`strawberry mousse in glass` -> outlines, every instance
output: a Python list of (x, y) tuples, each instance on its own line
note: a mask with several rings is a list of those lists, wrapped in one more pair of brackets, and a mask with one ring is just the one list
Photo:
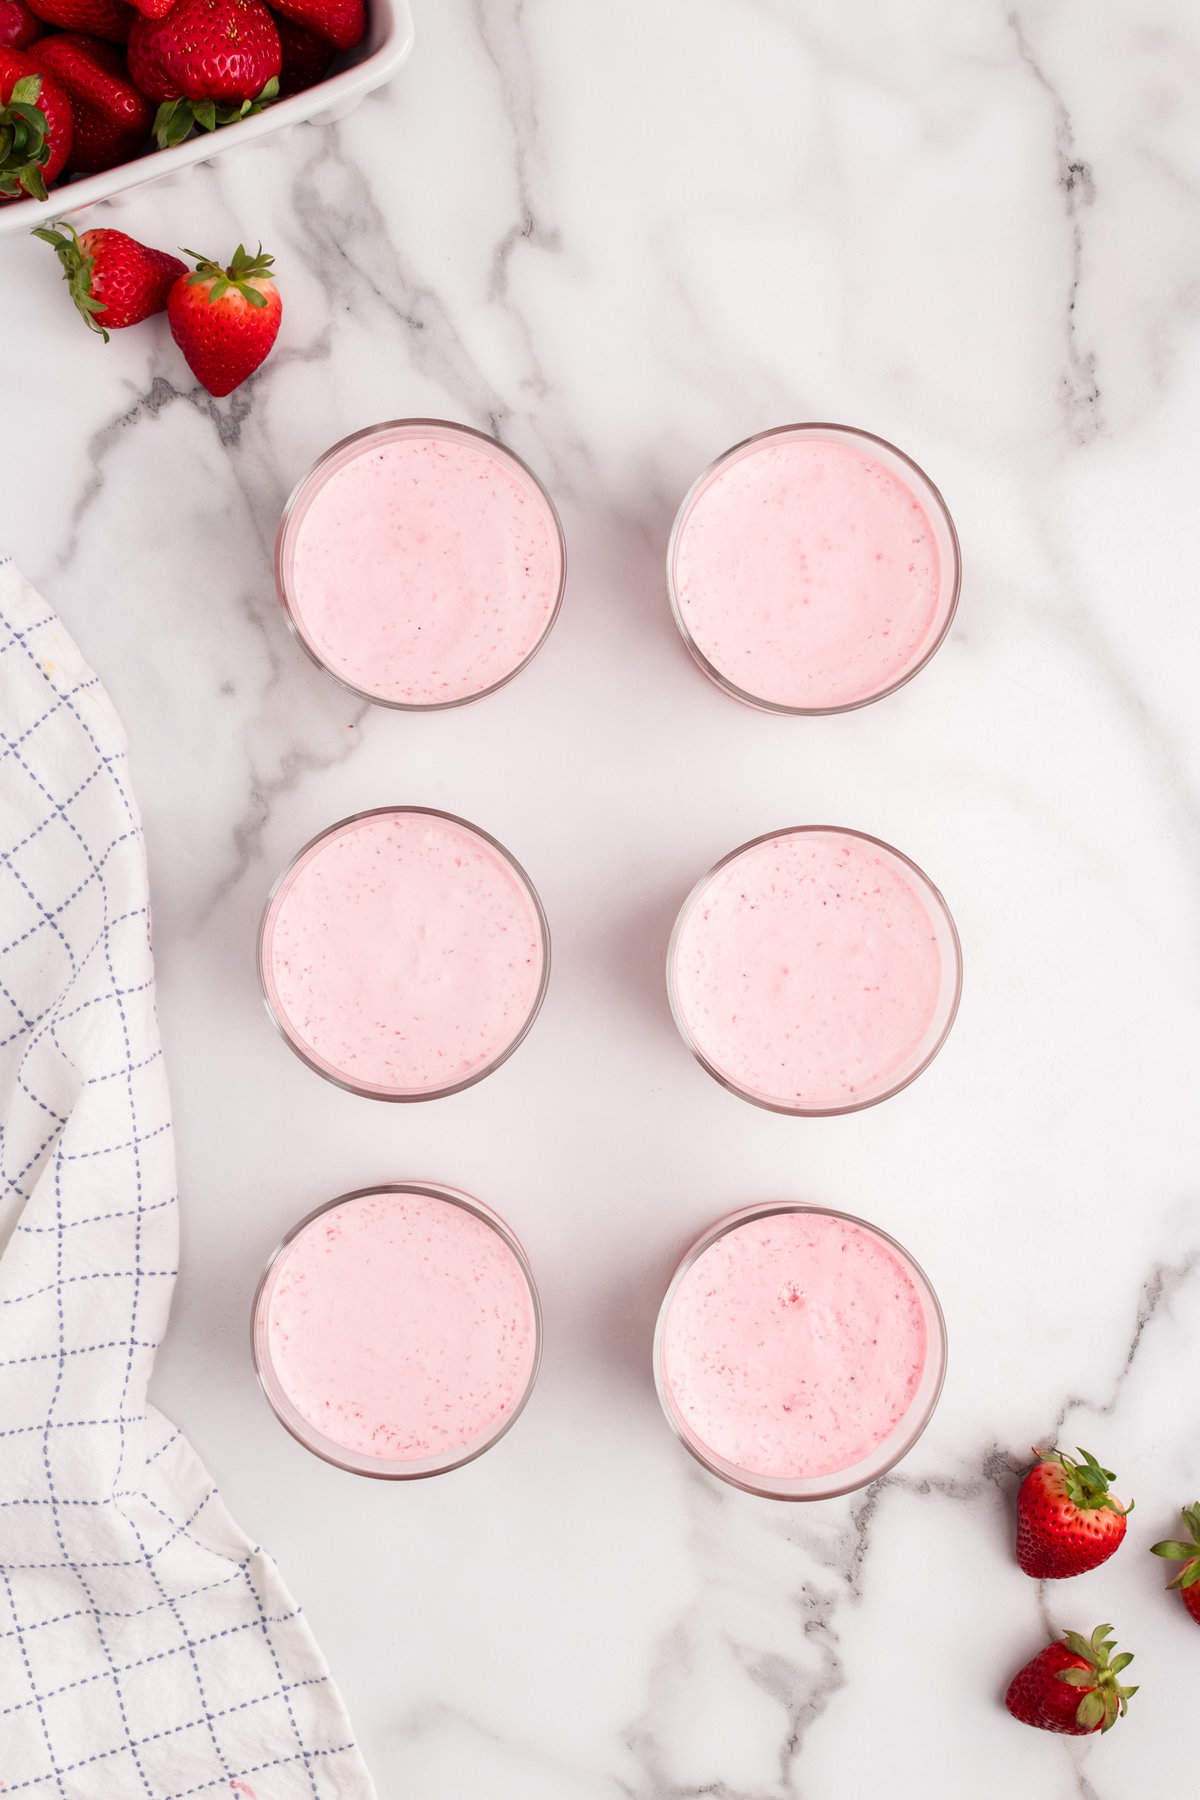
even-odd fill
[(850, 710), (891, 693), (920, 670), (940, 646), (954, 617), (960, 586), (960, 552), (955, 528), (940, 492), (919, 467), (898, 448), (864, 431), (833, 424), (797, 424), (763, 432), (730, 449), (696, 480), (677, 513), (668, 550), (668, 588), (675, 622), (698, 667), (726, 692), (758, 709), (816, 715)]
[(354, 1190), (301, 1219), (274, 1253), (259, 1284), (252, 1313), (252, 1350), (261, 1385), (276, 1415), (292, 1435), (318, 1456), (350, 1472), (387, 1479), (412, 1479), (450, 1471), (478, 1457), (505, 1435), (524, 1408), (537, 1375), (541, 1349), (541, 1311), (532, 1271), (520, 1244), (505, 1223), (483, 1203), (441, 1184), (406, 1183)]
[(305, 846), (276, 883), (265, 910), (257, 945), (260, 981), (269, 1012), (288, 1045), (317, 1073), (362, 1096), (400, 1102), (442, 1097), (478, 1082), (507, 1059), (528, 1032), (544, 999), (550, 967), (549, 928), (536, 891), (515, 858), (489, 834), (455, 815), (420, 807), (386, 807), (355, 815), (330, 827)]
[(715, 1224), (687, 1251), (668, 1288), (658, 1318), (654, 1347), (655, 1381), (666, 1417), (683, 1444), (705, 1467), (736, 1487), (771, 1499), (816, 1500), (842, 1495), (874, 1480), (907, 1454), (929, 1421), (941, 1391), (946, 1365), (946, 1332), (938, 1300), (925, 1274), (896, 1240), (863, 1220), (824, 1209), (783, 1203), (744, 1208)]
[(501, 688), (533, 658), (555, 621), (565, 587), (566, 547), (555, 507), (541, 482), (515, 454), (481, 432), (453, 422), (417, 419), (376, 425), (336, 443), (301, 481), (286, 504), (275, 545), (276, 584), (289, 624), (309, 656), (357, 694), (394, 709), (429, 710), (464, 704)]
[(668, 952), (667, 986), (678, 1031), (701, 1065), (732, 1093), (773, 1111), (816, 1116), (855, 1111), (888, 1098), (912, 1082), (942, 1046), (955, 1017), (961, 990), (961, 954), (957, 932), (943, 897), (917, 865), (892, 846), (861, 832), (826, 826), (803, 826), (767, 834), (732, 851), (696, 884), (677, 917)]

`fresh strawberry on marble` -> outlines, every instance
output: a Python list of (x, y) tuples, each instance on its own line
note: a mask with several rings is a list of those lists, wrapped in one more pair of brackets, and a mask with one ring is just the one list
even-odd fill
[(1109, 1491), (1114, 1473), (1101, 1467), (1093, 1455), (1080, 1449), (1075, 1460), (1055, 1449), (1035, 1452), (1039, 1460), (1021, 1485), (1017, 1507), (1016, 1556), (1022, 1571), (1037, 1579), (1065, 1579), (1089, 1571), (1111, 1558), (1123, 1541), (1132, 1504), (1126, 1507)]
[(282, 305), (272, 273), (274, 259), (260, 248), (251, 254), (241, 244), (226, 267), (188, 251), (198, 265), (192, 274), (183, 273), (171, 287), (167, 309), (171, 332), (194, 375), (211, 394), (221, 398), (234, 390), (256, 370), (272, 348), (280, 328)]
[(153, 105), (132, 83), (119, 50), (104, 41), (77, 33), (60, 33), (41, 40), (29, 54), (40, 69), (54, 77), (69, 96), (73, 121), (73, 142), (67, 165), (68, 172), (88, 173), (105, 170), (131, 159), (148, 141), (154, 117)]
[(0, 48), (22, 50), (27, 48), (45, 33), (46, 26), (23, 0), (0, 0)]
[(1089, 1639), (1071, 1630), (1036, 1654), (1011, 1681), (1004, 1701), (1010, 1714), (1019, 1721), (1036, 1728), (1074, 1736), (1107, 1732), (1126, 1711), (1129, 1699), (1139, 1690), (1121, 1685), (1118, 1678), (1134, 1659), (1130, 1653), (1115, 1655), (1111, 1624), (1098, 1626)]
[(5, 48), (0, 49), (0, 206), (30, 197), (41, 199), (64, 168), (72, 145), (72, 113), (67, 94), (51, 76), (43, 75), (29, 53)]
[(180, 258), (145, 245), (122, 232), (111, 228), (96, 228), (78, 234), (72, 225), (60, 220), (59, 224), (35, 229), (34, 235), (55, 248), (73, 302), (90, 329), (108, 339), (108, 329), (123, 329), (166, 309), (169, 292), (177, 279), (188, 272)]
[(195, 128), (209, 131), (254, 112), (277, 97), (281, 64), (279, 33), (264, 0), (179, 0), (161, 19), (137, 15), (130, 37), (127, 59), (130, 75), (143, 94), (158, 104), (153, 133), (161, 148), (181, 142)]

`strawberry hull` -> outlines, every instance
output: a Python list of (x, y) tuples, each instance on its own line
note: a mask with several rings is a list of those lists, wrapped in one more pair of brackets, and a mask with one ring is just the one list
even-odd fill
[[(0, 109), (24, 105), (31, 109), (29, 116), (38, 121), (39, 147), (15, 141), (17, 133), (26, 133), (26, 123), (16, 111), (8, 114), (14, 139), (0, 168), (0, 208), (29, 207), (37, 181), (49, 189), (63, 169), (71, 149), (73, 130), (71, 107), (66, 93), (52, 77), (42, 74), (30, 53), (0, 48)], [(36, 87), (36, 97), (22, 102), (21, 94)]]

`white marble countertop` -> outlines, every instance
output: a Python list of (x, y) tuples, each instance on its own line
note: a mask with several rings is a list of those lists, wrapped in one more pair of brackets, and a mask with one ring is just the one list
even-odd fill
[[(1183, 1731), (1200, 1641), (1145, 1551), (1200, 1489), (1194, 1382), (1200, 1327), (1197, 895), (1200, 867), (1194, 546), (1200, 235), (1196, 20), (1182, 0), (996, 6), (795, 0), (423, 3), (412, 63), (338, 128), (305, 128), (128, 199), (105, 216), (150, 241), (222, 250), (259, 237), (277, 254), (286, 311), (279, 349), (229, 402), (211, 402), (187, 380), (161, 320), (102, 346), (74, 324), (48, 250), (22, 242), (4, 252), (6, 464), (0, 534), (67, 622), (124, 712), (148, 831), (164, 1030), (179, 1122), (185, 1266), (155, 1395), (202, 1449), (240, 1520), (275, 1551), (332, 1661), (384, 1800), (775, 1800), (888, 1794), (1107, 1800), (1187, 1788), (1194, 1758)], [(782, 1196), (864, 1212), (912, 1247), (940, 1289), (951, 1333), (950, 1379), (931, 1429), (901, 1469), (857, 1498), (794, 1509), (725, 1490), (688, 1460), (659, 1418), (648, 1367), (656, 1300), (683, 1244), (721, 1211)], [(354, 1480), (312, 1460), (275, 1425), (254, 1385), (245, 1322), (259, 1266), (288, 1223), (338, 1190), (413, 1175), (472, 1189), (512, 1221), (534, 1258), (546, 1308), (546, 1365), (530, 1411), (498, 1450), (452, 1478), (400, 1487)], [(663, 592), (664, 543), (677, 498), (712, 455), (755, 429), (807, 416), (859, 423), (906, 446), (944, 488), (965, 544), (964, 599), (950, 640), (920, 679), (875, 708), (822, 721), (756, 715), (706, 684), (674, 635)], [(546, 1010), (516, 1058), (478, 1088), (426, 1107), (379, 1107), (317, 1081), (276, 1039), (255, 991), (252, 943), (267, 886), (291, 851), (335, 816), (398, 798), (463, 812), (508, 842), (541, 887), (556, 957)], [(947, 891), (965, 940), (965, 1003), (945, 1052), (906, 1094), (862, 1115), (808, 1123), (755, 1111), (705, 1077), (673, 1033), (660, 972), (671, 917), (696, 874), (749, 835), (817, 818), (869, 829), (909, 851)], [(544, 474), (562, 508), (572, 562), (566, 606), (546, 650), (514, 684), (476, 707), (423, 718), (363, 708), (310, 665), (287, 635), (271, 589), (270, 548), (283, 496), (327, 443), (381, 416), (442, 414), (496, 430)], [(1076, 1584), (1039, 1589), (1009, 1552), (1015, 1473), (1034, 1440), (1092, 1447), (1139, 1499), (1123, 1554)], [(999, 1704), (1005, 1680), (1052, 1628), (1113, 1621), (1144, 1685), (1128, 1721), (1107, 1739), (1074, 1744), (1018, 1728)]]

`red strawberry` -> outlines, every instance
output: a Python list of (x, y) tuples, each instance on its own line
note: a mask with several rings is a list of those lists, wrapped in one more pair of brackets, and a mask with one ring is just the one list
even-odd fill
[(1126, 1652), (1111, 1658), (1115, 1643), (1110, 1637), (1111, 1625), (1098, 1626), (1089, 1640), (1070, 1630), (1040, 1652), (1016, 1674), (1006, 1693), (1005, 1705), (1015, 1719), (1037, 1728), (1070, 1735), (1087, 1735), (1108, 1730), (1126, 1710), (1128, 1701), (1138, 1688), (1121, 1686), (1117, 1678), (1134, 1658)]
[(1062, 1579), (1096, 1568), (1114, 1554), (1125, 1536), (1128, 1511), (1109, 1491), (1108, 1483), (1115, 1478), (1111, 1471), (1102, 1469), (1091, 1454), (1078, 1450), (1079, 1464), (1056, 1450), (1034, 1453), (1041, 1459), (1024, 1480), (1018, 1497), (1016, 1555), (1022, 1570), (1037, 1579)]
[(177, 0), (130, 0), (137, 11), (147, 17), (154, 19), (163, 18), (172, 8)]
[(276, 20), (281, 47), (282, 66), (279, 82), (280, 97), (307, 90), (323, 78), (335, 53), (332, 44), (292, 20), (281, 15)]
[(23, 0), (0, 0), (0, 48), (25, 49), (43, 35), (44, 28), (42, 22)]
[(96, 228), (79, 235), (72, 226), (61, 221), (55, 226), (37, 228), (33, 235), (52, 245), (58, 256), (74, 303), (90, 329), (108, 339), (108, 327), (120, 330), (166, 309), (169, 291), (176, 280), (188, 271), (178, 257), (149, 247), (113, 228)]
[(30, 0), (31, 9), (44, 22), (62, 29), (82, 32), (119, 44), (125, 44), (129, 39), (131, 27), (136, 15), (132, 7), (121, 0)]
[(113, 46), (82, 34), (64, 33), (50, 36), (37, 44), (31, 55), (39, 68), (54, 77), (69, 96), (73, 121), (73, 144), (68, 165), (72, 171), (91, 172), (107, 169), (132, 157), (149, 137), (153, 119), (153, 107), (129, 79), (122, 56)]
[(1189, 1534), (1188, 1541), (1163, 1541), (1152, 1546), (1152, 1553), (1163, 1558), (1181, 1562), (1184, 1566), (1168, 1585), (1169, 1589), (1179, 1590), (1184, 1606), (1192, 1618), (1200, 1625), (1200, 1501), (1182, 1510), (1182, 1518)]
[(327, 40), (340, 50), (350, 49), (362, 41), (366, 28), (365, 0), (272, 0), (274, 10)]
[(72, 122), (68, 97), (52, 77), (42, 75), (27, 52), (0, 48), (0, 205), (29, 196), (44, 199), (47, 189), (61, 172), (71, 148)]
[(179, 0), (161, 20), (139, 16), (131, 33), (128, 56), (130, 75), (147, 98), (159, 103), (154, 135), (162, 148), (182, 141), (196, 125), (208, 131), (256, 111), (277, 96), (281, 57), (278, 31), (263, 0)]
[(210, 393), (220, 398), (235, 389), (264, 361), (278, 334), (281, 318), (281, 301), (271, 273), (274, 259), (261, 250), (249, 255), (240, 244), (228, 268), (198, 256), (196, 273), (183, 275), (173, 284), (167, 301), (171, 332), (195, 376)]

